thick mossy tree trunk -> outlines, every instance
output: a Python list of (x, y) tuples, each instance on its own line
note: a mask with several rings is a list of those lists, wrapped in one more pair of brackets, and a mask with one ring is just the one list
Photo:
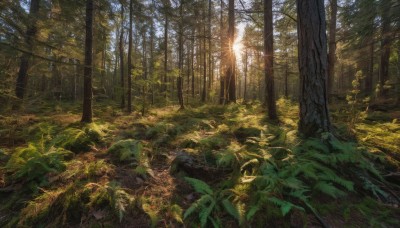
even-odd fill
[(327, 41), (326, 37), (324, 0), (297, 0), (297, 9), (298, 49), (299, 68), (300, 76), (300, 109), (299, 132), (307, 137), (319, 136), (321, 132), (325, 132), (330, 130), (330, 125), (329, 115), (327, 107), (327, 93), (326, 89), (327, 77)]
[(272, 0), (264, 0), (264, 68), (266, 88), (266, 103), (268, 114), (269, 119), (273, 120), (277, 120), (276, 103), (275, 99), (274, 78), (273, 61), (274, 57), (273, 44), (273, 25), (272, 4)]
[(86, 23), (85, 52), (85, 58), (84, 75), (83, 110), (81, 122), (85, 122), (88, 123), (92, 122), (92, 70), (93, 72), (92, 65), (92, 61), (93, 39), (93, 0), (86, 0)]
[(29, 61), (31, 57), (33, 50), (34, 43), (35, 37), (37, 33), (37, 26), (36, 24), (39, 12), (40, 0), (31, 0), (30, 5), (29, 20), (26, 32), (25, 40), (27, 52), (23, 53), (21, 57), (21, 61), (16, 83), (16, 96), (21, 99), (24, 97), (28, 79), (27, 73), (29, 68)]

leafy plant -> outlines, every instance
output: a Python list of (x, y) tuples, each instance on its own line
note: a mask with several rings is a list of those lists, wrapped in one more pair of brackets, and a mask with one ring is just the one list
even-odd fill
[(129, 162), (136, 166), (135, 171), (140, 174), (154, 176), (153, 172), (150, 166), (149, 159), (145, 151), (141, 142), (136, 140), (130, 139), (125, 140), (121, 140), (115, 143), (108, 149), (108, 153), (112, 154), (115, 157), (121, 162)]
[(129, 194), (115, 182), (111, 182), (100, 184), (91, 182), (85, 184), (79, 181), (76, 181), (68, 185), (54, 190), (46, 191), (28, 203), (28, 204), (21, 212), (18, 224), (20, 226), (41, 226), (45, 224), (52, 226), (64, 226), (73, 223), (75, 218), (81, 218), (85, 217), (90, 220), (89, 213), (93, 213), (95, 220), (103, 220), (111, 214), (115, 216), (121, 222), (128, 209), (134, 207), (135, 198)]
[(48, 180), (46, 175), (49, 173), (59, 173), (65, 170), (65, 165), (64, 161), (67, 156), (73, 156), (71, 152), (61, 148), (51, 147), (47, 147), (42, 144), (31, 144), (24, 148), (19, 148), (11, 157), (7, 163), (5, 167), (6, 171), (10, 174), (10, 178), (15, 181), (27, 181), (29, 184), (31, 190), (36, 190), (37, 187), (46, 185)]
[(361, 91), (361, 86), (360, 86), (362, 81), (365, 77), (363, 76), (361, 71), (357, 71), (355, 78), (352, 82), (352, 89), (346, 97), (347, 102), (350, 106), (349, 113), (349, 117), (348, 122), (351, 129), (354, 129), (355, 125), (356, 122), (359, 121), (360, 117), (368, 110), (368, 106), (366, 111), (361, 113), (361, 112), (357, 110), (357, 106), (363, 103), (368, 104), (370, 100), (370, 98), (368, 97), (364, 99), (359, 99), (359, 95)]
[(104, 136), (106, 135), (105, 130), (106, 132), (106, 127), (93, 123), (86, 125), (83, 129), (75, 128), (68, 128), (59, 133), (54, 139), (53, 142), (54, 146), (62, 147), (77, 153), (90, 150), (92, 146), (93, 146), (104, 141)]
[(201, 227), (206, 227), (209, 221), (215, 227), (220, 227), (220, 219), (212, 214), (223, 211), (222, 208), (230, 215), (236, 219), (240, 224), (241, 220), (241, 211), (226, 198), (224, 198), (224, 192), (214, 192), (209, 185), (204, 182), (200, 180), (188, 177), (185, 177), (185, 179), (188, 183), (192, 185), (196, 192), (201, 194), (200, 198), (196, 201), (185, 211), (184, 215), (184, 219), (186, 219), (194, 213), (197, 212)]

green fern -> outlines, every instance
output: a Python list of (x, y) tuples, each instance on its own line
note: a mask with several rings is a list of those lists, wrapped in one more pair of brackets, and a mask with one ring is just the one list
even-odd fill
[(241, 218), (240, 213), (237, 207), (231, 203), (232, 202), (227, 199), (223, 199), (225, 200), (222, 200), (222, 204), (227, 212), (238, 221), (241, 221)]
[(191, 215), (195, 212), (203, 207), (205, 207), (206, 204), (210, 202), (213, 202), (214, 200), (212, 196), (205, 194), (207, 195), (203, 195), (196, 201), (185, 211), (184, 215), (184, 219), (188, 218)]
[(209, 185), (202, 181), (194, 178), (187, 177), (183, 178), (190, 184), (193, 186), (196, 192), (203, 194), (213, 195), (214, 192), (213, 191)]
[(107, 151), (110, 154), (121, 162), (131, 162), (132, 165), (136, 166), (135, 169), (136, 173), (140, 174), (146, 177), (147, 175), (154, 176), (153, 171), (150, 166), (149, 159), (143, 147), (143, 144), (139, 141), (131, 139), (121, 140), (113, 144)]
[(5, 167), (6, 171), (11, 174), (11, 179), (18, 181), (24, 180), (30, 182), (29, 186), (31, 186), (31, 190), (36, 191), (38, 186), (43, 186), (47, 184), (47, 179), (46, 174), (51, 173), (59, 173), (65, 170), (65, 158), (72, 156), (71, 152), (61, 148), (57, 148), (53, 147), (48, 148), (41, 144), (39, 145), (30, 143), (27, 147), (23, 148), (19, 148), (11, 157), (7, 163)]

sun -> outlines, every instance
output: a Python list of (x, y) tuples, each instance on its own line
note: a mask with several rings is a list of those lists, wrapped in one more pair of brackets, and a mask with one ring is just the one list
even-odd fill
[(240, 39), (236, 39), (234, 43), (233, 44), (232, 48), (235, 55), (237, 57), (241, 56), (241, 52), (243, 47), (243, 44), (242, 44)]

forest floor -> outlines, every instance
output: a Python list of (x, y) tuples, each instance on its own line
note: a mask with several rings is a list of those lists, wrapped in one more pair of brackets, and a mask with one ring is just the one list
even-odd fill
[(204, 105), (177, 111), (177, 106), (150, 109), (144, 118), (136, 113), (127, 115), (111, 105), (97, 104), (94, 108), (94, 124), (80, 124), (80, 107), (68, 104), (37, 104), (21, 112), (10, 112), (0, 115), (0, 227), (151, 227), (199, 227), (259, 227), (264, 226), (283, 227), (324, 227), (364, 227), (369, 226), (400, 227), (399, 197), (400, 189), (400, 109), (386, 112), (350, 113), (347, 105), (332, 107), (333, 135), (327, 134), (320, 139), (305, 140), (297, 136), (298, 105), (282, 99), (278, 102), (280, 122), (268, 122), (261, 104)]

